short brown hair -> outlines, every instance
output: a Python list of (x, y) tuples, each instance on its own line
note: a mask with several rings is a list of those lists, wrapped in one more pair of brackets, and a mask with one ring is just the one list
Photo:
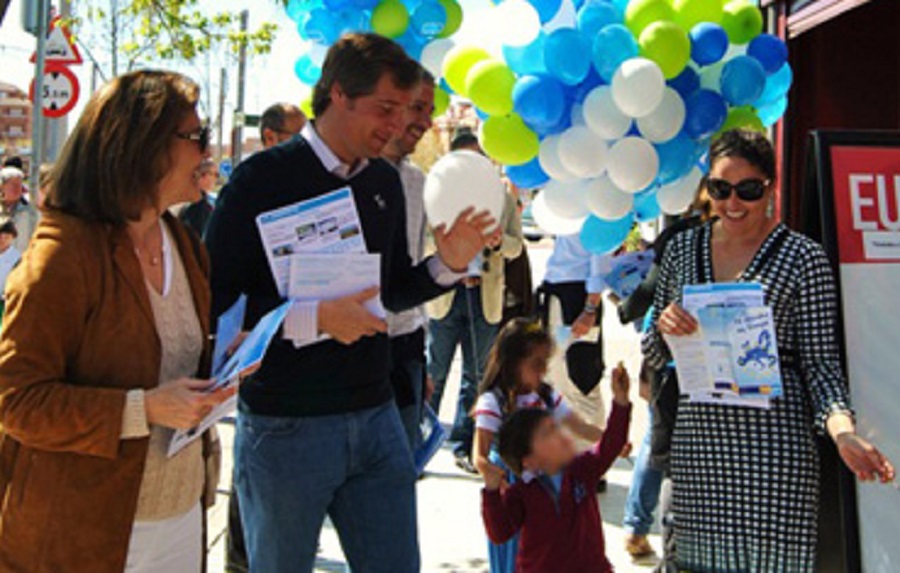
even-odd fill
[(138, 219), (145, 208), (157, 205), (159, 192), (158, 186), (171, 166), (170, 152), (181, 121), (194, 110), (199, 97), (199, 88), (193, 81), (177, 73), (165, 71), (137, 71), (120, 76), (99, 90), (88, 104), (69, 138), (53, 171), (47, 206), (88, 220), (118, 225)]
[(421, 80), (421, 67), (417, 62), (409, 57), (400, 45), (385, 37), (369, 33), (351, 33), (343, 36), (329, 49), (322, 68), (322, 74), (314, 89), (312, 106), (315, 117), (321, 117), (331, 103), (331, 89), (337, 83), (350, 99), (373, 94), (383, 74), (390, 74), (395, 86), (402, 90), (412, 89), (418, 85)]
[(552, 419), (552, 415), (547, 410), (534, 408), (524, 408), (514, 412), (501, 427), (498, 436), (498, 452), (501, 458), (506, 464), (517, 476), (521, 477), (523, 470), (523, 460), (532, 453), (532, 444), (538, 428), (545, 419)]

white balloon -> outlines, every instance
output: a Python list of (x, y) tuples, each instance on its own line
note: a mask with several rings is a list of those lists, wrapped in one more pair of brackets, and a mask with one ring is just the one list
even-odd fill
[(427, 44), (422, 51), (421, 60), (422, 65), (436, 78), (442, 77), (443, 73), (442, 68), (444, 60), (447, 54), (456, 44), (450, 39), (438, 39)]
[(548, 233), (556, 235), (571, 235), (579, 232), (584, 224), (586, 217), (572, 219), (561, 217), (553, 212), (547, 204), (544, 192), (540, 192), (535, 198), (532, 204), (532, 214), (538, 226)]
[(686, 116), (686, 108), (683, 100), (676, 90), (666, 87), (661, 104), (650, 114), (637, 120), (638, 127), (642, 136), (653, 143), (661, 143), (673, 139), (682, 129)]
[(622, 191), (615, 186), (607, 175), (587, 182), (585, 190), (585, 202), (590, 212), (599, 218), (610, 221), (616, 221), (628, 215), (633, 209), (634, 195)]
[(562, 0), (561, 6), (554, 18), (546, 23), (543, 28), (545, 33), (549, 34), (558, 29), (565, 28), (576, 28), (577, 12), (573, 0)]
[(586, 187), (583, 181), (574, 181), (568, 182), (550, 181), (541, 192), (550, 211), (560, 217), (567, 219), (579, 219), (587, 217), (589, 213), (585, 198)]
[(567, 171), (580, 178), (592, 178), (600, 176), (606, 171), (608, 150), (607, 144), (602, 138), (586, 127), (576, 126), (565, 131), (560, 137), (558, 148), (558, 152), (562, 165)]
[(662, 212), (668, 215), (679, 215), (687, 211), (693, 203), (698, 192), (698, 189), (703, 178), (703, 174), (698, 168), (694, 168), (688, 175), (677, 181), (661, 187), (657, 193), (657, 200)]
[(560, 136), (554, 135), (546, 138), (541, 143), (539, 153), (539, 163), (544, 172), (553, 179), (560, 181), (570, 181), (578, 178), (566, 169), (561, 162), (559, 152)]
[(702, 67), (700, 73), (700, 80), (701, 88), (713, 91), (717, 93), (721, 93), (721, 76), (726, 62), (723, 60), (709, 66)]
[(495, 8), (496, 12), (494, 16), (498, 23), (502, 22), (502, 26), (497, 28), (496, 33), (500, 34), (502, 43), (514, 47), (522, 47), (531, 44), (539, 35), (542, 27), (539, 14), (533, 6), (524, 0), (505, 0)]
[(466, 150), (461, 150), (446, 155), (433, 166), (427, 177), (424, 190), (424, 205), (428, 220), (432, 226), (452, 225), (460, 213), (469, 207), (473, 207), (478, 211), (488, 211), (493, 219), (499, 221), (502, 215), (505, 201), (505, 186), (495, 165), (481, 154)]
[(663, 73), (658, 65), (654, 62), (645, 58), (636, 57), (625, 61), (615, 73), (611, 83), (613, 97), (616, 104), (624, 114), (636, 118), (646, 116), (655, 110), (662, 100), (666, 85)]
[(602, 138), (609, 140), (615, 140), (624, 136), (632, 126), (632, 118), (622, 113), (614, 101), (611, 88), (607, 86), (600, 86), (591, 91), (587, 96), (583, 105), (583, 113), (585, 121), (588, 127)]
[(610, 179), (620, 189), (625, 192), (636, 193), (648, 187), (657, 176), (659, 168), (659, 158), (654, 146), (644, 139), (639, 137), (626, 137), (617, 142), (610, 150), (608, 161), (608, 170)]

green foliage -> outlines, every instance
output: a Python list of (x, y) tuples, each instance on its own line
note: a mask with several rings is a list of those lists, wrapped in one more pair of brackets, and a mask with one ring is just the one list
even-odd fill
[(240, 32), (240, 16), (238, 12), (225, 11), (213, 12), (201, 9), (199, 0), (72, 0), (74, 17), (68, 22), (81, 41), (92, 49), (105, 48), (111, 55), (110, 76), (132, 69), (139, 65), (160, 60), (177, 60), (191, 62), (203, 53), (224, 51), (236, 54), (243, 46), (252, 54), (269, 54), (278, 26), (269, 22), (262, 23), (256, 29)]

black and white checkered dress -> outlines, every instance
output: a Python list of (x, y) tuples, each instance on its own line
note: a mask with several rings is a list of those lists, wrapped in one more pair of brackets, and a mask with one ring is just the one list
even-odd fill
[[(782, 356), (783, 394), (769, 411), (743, 407), (690, 403), (682, 397), (672, 443), (671, 466), (674, 488), (675, 540), (679, 569), (699, 573), (813, 573), (815, 564), (819, 494), (819, 463), (815, 436), (833, 411), (850, 412), (848, 393), (841, 369), (837, 333), (838, 299), (831, 267), (821, 245), (780, 225), (769, 237), (739, 280), (763, 283), (767, 304), (773, 308), (779, 349)], [(713, 282), (710, 224), (681, 233), (671, 241), (664, 255), (656, 294), (653, 326), (644, 338), (644, 352), (655, 366), (662, 367), (671, 359), (665, 343), (655, 326), (661, 311), (674, 301), (680, 302), (683, 285)]]

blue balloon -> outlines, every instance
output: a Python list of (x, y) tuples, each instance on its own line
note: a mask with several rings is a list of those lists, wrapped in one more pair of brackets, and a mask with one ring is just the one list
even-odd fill
[(296, 61), (294, 70), (299, 80), (303, 83), (311, 86), (316, 84), (321, 76), (322, 69), (314, 63), (308, 54), (302, 56)]
[(691, 30), (689, 34), (691, 41), (691, 57), (698, 64), (702, 66), (713, 64), (721, 60), (727, 52), (729, 45), (729, 39), (726, 31), (720, 25), (707, 22), (703, 22), (694, 26)]
[(610, 82), (613, 76), (623, 62), (639, 55), (639, 47), (630, 30), (619, 23), (607, 26), (600, 30), (594, 38), (592, 49), (593, 66), (604, 81)]
[(621, 14), (624, 14), (627, 8), (628, 4), (630, 0), (612, 0), (613, 5), (614, 4)]
[(685, 99), (686, 113), (684, 132), (693, 139), (700, 139), (709, 137), (718, 131), (722, 126), (727, 118), (728, 108), (722, 96), (711, 90), (701, 89)]
[(569, 94), (568, 94), (573, 101), (579, 103), (583, 103), (589, 93), (598, 87), (606, 84), (593, 67), (591, 67), (585, 80), (571, 90)]
[(296, 22), (299, 23), (309, 10), (308, 4), (303, 0), (289, 0), (286, 6), (286, 11), (289, 17)]
[(370, 19), (367, 13), (360, 9), (351, 9), (344, 10), (337, 14), (336, 25), (338, 27), (340, 35), (350, 32), (362, 32), (369, 31), (370, 27)]
[(580, 233), (580, 239), (584, 248), (594, 254), (600, 255), (609, 253), (617, 249), (627, 238), (633, 227), (634, 217), (630, 214), (621, 219), (613, 221), (606, 221), (592, 215), (586, 221)]
[(587, 38), (592, 38), (603, 28), (608, 25), (621, 23), (623, 20), (622, 14), (617, 7), (607, 0), (587, 0), (579, 10), (577, 16), (577, 29)]
[(788, 54), (788, 48), (783, 40), (773, 35), (767, 34), (761, 34), (750, 42), (746, 53), (760, 62), (767, 74), (771, 74), (777, 72), (787, 62)]
[(761, 64), (754, 58), (747, 56), (739, 56), (726, 63), (723, 69), (721, 80), (721, 92), (726, 101), (734, 106), (750, 105), (757, 101), (763, 92), (766, 82), (766, 74)]
[(337, 14), (332, 13), (327, 10), (322, 8), (318, 8), (308, 13), (298, 26), (298, 30), (302, 38), (313, 42), (325, 45), (329, 45), (335, 42), (340, 36), (340, 29)]
[(529, 0), (529, 2), (536, 10), (540, 18), (541, 24), (545, 24), (553, 19), (559, 11), (562, 5), (562, 0)]
[(641, 192), (635, 195), (634, 200), (634, 218), (639, 222), (644, 223), (658, 219), (662, 214), (660, 205), (657, 200), (657, 187), (652, 187), (649, 189)]
[(544, 49), (546, 40), (546, 36), (542, 31), (536, 40), (526, 46), (522, 47), (503, 46), (503, 56), (508, 66), (519, 75), (538, 74), (545, 74), (547, 71), (544, 61)]
[(547, 76), (537, 76), (529, 75), (518, 78), (513, 91), (514, 109), (529, 126), (541, 128), (549, 128), (557, 125), (566, 111), (566, 98), (562, 85), (554, 78)]
[(572, 126), (572, 102), (567, 99), (565, 111), (559, 121), (555, 125), (547, 126), (541, 126), (529, 125), (535, 133), (542, 138), (551, 135), (560, 133), (566, 130)]
[(424, 47), (428, 42), (428, 40), (419, 35), (410, 27), (403, 35), (395, 40), (400, 45), (401, 45), (410, 57), (415, 60), (420, 60)]
[(335, 12), (343, 10), (352, 6), (352, 0), (323, 0), (323, 7), (330, 11)]
[(656, 182), (661, 185), (665, 185), (674, 182), (686, 175), (695, 164), (696, 143), (683, 132), (671, 140), (655, 146), (659, 157), (660, 166)]
[(676, 91), (685, 99), (700, 89), (700, 77), (692, 67), (687, 66), (681, 74), (668, 81), (668, 85)]
[(447, 22), (447, 11), (439, 2), (431, 0), (425, 0), (412, 12), (411, 28), (420, 35), (427, 38), (432, 38), (440, 34)]
[(589, 44), (579, 32), (570, 28), (563, 28), (555, 31), (549, 35), (546, 41), (544, 53), (544, 61), (548, 72), (567, 85), (575, 86), (582, 82), (587, 76), (591, 63), (589, 57)]
[(439, 87), (445, 91), (449, 94), (454, 94), (456, 93), (446, 80), (447, 79), (442, 77), (439, 81)]
[(365, 10), (371, 10), (375, 8), (380, 2), (380, 0), (353, 0), (353, 4), (358, 8)]
[(789, 91), (793, 81), (793, 74), (792, 69), (789, 63), (785, 63), (779, 70), (767, 78), (763, 92), (753, 105), (758, 108), (772, 103), (786, 96)]
[(782, 98), (757, 109), (757, 113), (764, 126), (769, 127), (775, 124), (786, 112), (788, 105), (788, 101), (787, 97), (782, 97)]
[(522, 189), (533, 189), (541, 187), (549, 181), (550, 177), (543, 171), (538, 158), (534, 159), (522, 165), (506, 167), (506, 174), (510, 181), (518, 187)]
[(481, 120), (483, 121), (487, 121), (490, 117), (490, 115), (480, 109), (476, 107), (475, 108), (476, 116)]

